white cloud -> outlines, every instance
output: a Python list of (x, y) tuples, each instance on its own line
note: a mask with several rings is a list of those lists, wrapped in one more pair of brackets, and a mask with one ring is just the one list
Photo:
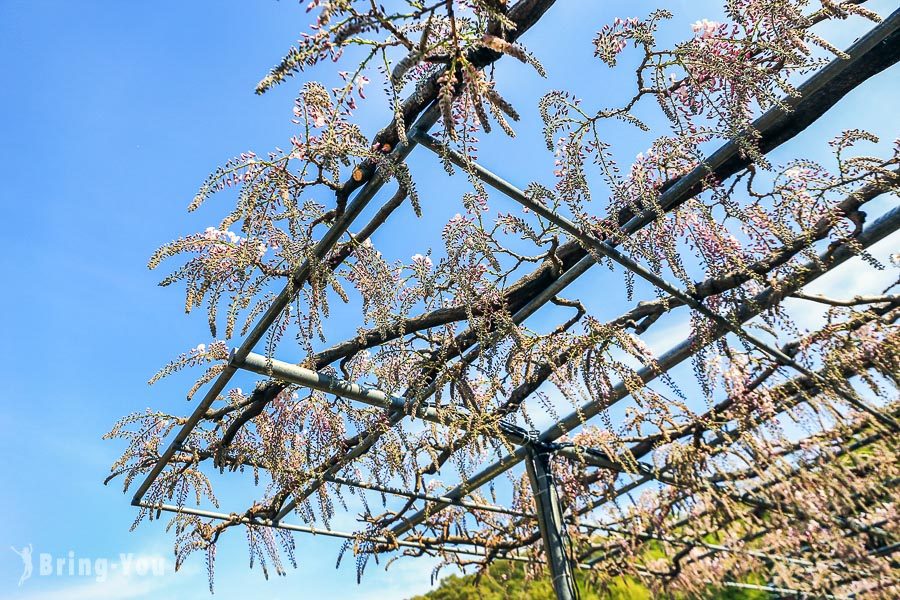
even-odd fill
[(691, 325), (690, 320), (686, 318), (682, 318), (675, 322), (671, 323), (659, 328), (650, 328), (646, 334), (641, 337), (642, 341), (650, 348), (655, 356), (659, 356), (673, 347), (682, 342), (690, 336), (691, 332)]
[[(900, 234), (893, 234), (870, 249), (870, 254), (884, 266), (883, 270), (874, 269), (861, 258), (857, 257), (849, 260), (804, 288), (804, 293), (812, 295), (821, 295), (835, 299), (846, 300), (858, 295), (877, 295), (898, 278), (897, 269), (891, 265), (890, 254), (895, 251), (900, 241)], [(823, 325), (827, 306), (806, 300), (787, 299), (784, 305), (801, 329), (817, 329)]]

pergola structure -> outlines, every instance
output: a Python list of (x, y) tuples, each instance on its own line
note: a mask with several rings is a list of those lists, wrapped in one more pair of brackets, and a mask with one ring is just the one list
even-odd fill
[[(815, 565), (802, 551), (789, 555), (751, 546), (766, 530), (746, 532), (739, 546), (699, 537), (675, 537), (630, 525), (590, 521), (588, 515), (645, 484), (692, 490), (673, 468), (643, 461), (653, 450), (672, 441), (692, 437), (713, 448), (727, 449), (739, 433), (716, 420), (740, 399), (728, 397), (695, 420), (633, 439), (629, 452), (620, 454), (570, 441), (567, 436), (631, 394), (633, 382), (615, 384), (602, 399), (587, 402), (543, 431), (527, 430), (498, 412), (494, 434), (509, 452), (441, 494), (352, 478), (347, 472), (389, 429), (414, 419), (464, 431), (472, 424), (472, 410), (429, 401), (448, 382), (435, 376), (402, 396), (315, 369), (294, 364), (255, 350), (317, 269), (335, 269), (350, 255), (335, 249), (387, 181), (371, 164), (363, 170), (365, 181), (314, 248), (311, 258), (298, 267), (238, 347), (231, 350), (227, 363), (154, 463), (134, 494), (132, 504), (151, 514), (160, 511), (354, 540), (360, 552), (376, 554), (406, 549), (418, 553), (455, 553), (473, 560), (535, 561), (515, 548), (540, 541), (558, 599), (576, 598), (573, 570), (615, 560), (624, 550), (613, 541), (622, 536), (702, 553), (688, 558), (697, 562), (716, 555), (747, 555), (766, 564)], [(599, 262), (611, 261), (654, 287), (666, 302), (666, 311), (686, 305), (703, 324), (705, 335), (695, 333), (635, 372), (646, 386), (726, 335), (769, 359), (773, 367), (757, 376), (759, 387), (775, 372), (792, 373), (787, 399), (765, 418), (775, 419), (825, 388), (845, 401), (860, 416), (843, 437), (845, 444), (824, 451), (814, 459), (796, 459), (792, 472), (742, 487), (731, 486), (726, 475), (710, 476), (701, 484), (749, 510), (793, 514), (790, 504), (773, 505), (765, 490), (816, 471), (825, 461), (835, 461), (876, 444), (895, 444), (900, 425), (896, 403), (877, 404), (862, 398), (850, 385), (836, 388), (834, 375), (796, 359), (798, 344), (772, 345), (744, 325), (900, 228), (900, 208), (895, 207), (857, 232), (851, 241), (833, 245), (798, 270), (794, 278), (764, 286), (724, 315), (704, 302), (707, 298), (744, 284), (745, 280), (701, 282), (692, 289), (681, 289), (622, 248), (626, 238), (698, 195), (711, 180), (724, 181), (752, 164), (737, 139), (723, 145), (692, 170), (663, 186), (656, 206), (611, 215), (615, 231), (593, 229), (575, 221), (454, 150), (429, 133), (441, 117), (436, 86), (424, 86), (403, 106), (415, 120), (404, 141), (392, 139), (391, 159), (402, 163), (417, 146), (427, 149), (546, 220), (569, 238), (555, 268), (519, 288), (507, 299), (511, 324), (521, 325)], [(280, 495), (276, 512), (216, 512), (147, 496), (162, 473), (184, 455), (196, 454), (188, 440), (239, 371), (248, 371), (281, 383), (319, 391), (381, 410), (382, 427), (361, 432), (352, 445)], [(753, 122), (760, 153), (772, 151), (821, 117), (848, 92), (900, 60), (900, 11), (896, 11), (846, 50), (847, 58), (836, 58), (801, 84), (797, 93)], [(384, 533), (346, 532), (292, 522), (292, 516), (326, 486), (353, 488), (401, 497), (422, 508), (399, 518)], [(492, 513), (513, 518), (519, 527), (531, 527), (532, 537), (506, 546), (428, 537), (419, 528), (448, 507), (479, 514)], [(561, 501), (555, 471), (561, 459), (611, 475), (614, 483), (592, 502), (575, 510)], [(533, 510), (503, 507), (469, 497), (520, 462), (525, 464), (534, 500)], [(869, 555), (889, 561), (899, 542), (885, 524), (862, 519), (863, 505), (857, 514), (836, 515), (829, 525), (874, 540)], [(441, 357), (447, 371), (476, 362), (489, 343), (466, 329)], [(507, 11), (521, 36), (554, 3), (550, 0), (522, 0)], [(563, 350), (554, 364), (543, 365), (514, 392), (524, 399), (573, 357)], [(725, 585), (789, 596), (838, 597), (831, 593), (782, 588), (774, 584), (725, 581)], [(764, 271), (812, 247), (817, 239), (793, 240), (759, 263)], [(900, 300), (895, 296), (874, 302), (866, 318), (894, 320), (900, 317)], [(654, 319), (658, 299), (641, 305), (609, 323), (614, 326)], [(865, 188), (847, 202), (865, 202), (898, 184), (892, 181)], [(571, 527), (595, 533), (591, 547), (575, 549), (568, 539)], [(353, 239), (364, 240), (387, 221), (391, 207), (379, 212)], [(218, 465), (265, 467), (264, 463), (226, 454), (215, 457)], [(472, 59), (483, 67), (500, 58), (500, 53), (482, 50)], [(844, 588), (859, 578), (855, 569), (844, 565), (840, 578)], [(359, 345), (374, 348), (380, 341), (374, 334)], [(783, 455), (788, 458), (805, 446), (800, 442)], [(889, 495), (897, 480), (880, 482)], [(744, 513), (735, 513), (732, 524), (742, 524)], [(820, 240), (831, 225), (825, 222)], [(471, 435), (487, 435), (478, 428)]]

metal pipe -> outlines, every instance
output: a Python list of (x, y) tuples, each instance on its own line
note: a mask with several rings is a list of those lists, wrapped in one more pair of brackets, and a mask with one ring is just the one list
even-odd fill
[(474, 510), (493, 512), (523, 518), (536, 519), (536, 515), (508, 509), (499, 506), (483, 504), (461, 500), (454, 500), (444, 496), (436, 496), (411, 492), (397, 488), (366, 482), (355, 481), (333, 476), (325, 476), (325, 480), (332, 483), (405, 497), (435, 502), (442, 502)]
[[(643, 533), (626, 532), (599, 524), (585, 523), (579, 523), (578, 526), (594, 530), (599, 530), (626, 536), (633, 536), (643, 540), (654, 540), (683, 546), (698, 547), (709, 549), (718, 552), (747, 555), (766, 560), (787, 562), (807, 566), (815, 566), (812, 561), (785, 556), (745, 549), (738, 549), (716, 544), (712, 544), (697, 540), (686, 540)], [(607, 557), (604, 555), (590, 560), (586, 564), (594, 565)]]
[[(138, 505), (150, 487), (199, 422), (210, 406), (224, 389), (236, 372), (236, 368), (229, 364), (215, 380), (194, 411), (178, 432), (133, 496), (132, 505)], [(298, 285), (302, 285), (311, 272), (313, 263), (306, 259), (293, 273), (289, 282), (282, 290), (234, 353), (233, 358), (240, 361), (248, 355), (293, 298)], [(376, 172), (348, 205), (343, 213), (315, 246), (312, 253), (316, 261), (324, 258), (385, 183), (384, 179)], [(435, 124), (441, 112), (434, 102), (419, 118), (412, 128), (413, 132), (421, 128), (427, 129)], [(399, 160), (404, 160), (418, 142), (411, 138), (406, 144), (400, 142), (392, 154)]]
[[(579, 514), (585, 514), (637, 488), (644, 484), (654, 480), (654, 473), (648, 473), (592, 501), (579, 510)], [(853, 441), (849, 446), (843, 447), (830, 456), (832, 460), (859, 448), (876, 442), (884, 436), (885, 432), (878, 432), (862, 439)], [(720, 432), (705, 445), (715, 447), (727, 445), (735, 432)], [(779, 481), (783, 481), (786, 477), (790, 477), (799, 472), (801, 468), (794, 468), (789, 472), (779, 476)], [(778, 415), (782, 413), (797, 402), (792, 401), (778, 411)], [(668, 465), (664, 465), (658, 471), (664, 473), (671, 469)], [(864, 429), (867, 425), (864, 424), (855, 428), (856, 432)], [(718, 482), (717, 478), (709, 478), (710, 482)], [(898, 414), (895, 410), (894, 417)]]
[[(736, 314), (740, 323), (756, 316), (773, 303), (773, 299), (782, 298), (810, 283), (855, 256), (853, 251), (845, 245), (838, 248), (832, 256), (807, 263), (790, 282), (778, 290), (768, 288), (742, 304)], [(630, 392), (624, 383), (618, 383), (602, 402), (595, 400), (589, 401), (540, 434), (539, 439), (543, 442), (552, 442), (597, 415), (610, 405), (628, 396)], [(521, 462), (525, 457), (525, 447), (520, 447), (513, 453), (502, 457), (447, 493), (450, 498), (457, 498), (469, 493)], [(653, 366), (640, 369), (636, 374), (644, 383), (648, 383), (693, 355), (699, 348), (694, 337), (689, 337), (662, 355)], [(895, 207), (862, 231), (855, 241), (860, 247), (867, 248), (900, 229), (900, 207)], [(442, 505), (428, 506), (391, 529), (396, 536), (408, 531), (442, 509)], [(720, 338), (725, 332), (714, 332), (708, 344)]]
[(559, 497), (552, 475), (548, 450), (528, 444), (526, 466), (535, 501), (538, 523), (551, 576), (552, 585), (558, 600), (574, 600), (577, 592), (572, 566), (566, 551), (566, 534)]
[(393, 395), (378, 389), (348, 381), (296, 365), (255, 353), (249, 353), (242, 361), (233, 356), (229, 364), (255, 373), (348, 399), (355, 400), (368, 405), (391, 410), (409, 411), (423, 420), (444, 424), (452, 420), (462, 420), (466, 415), (450, 410), (444, 411), (443, 416), (435, 407), (419, 406), (412, 411), (412, 402), (404, 397)]
[[(591, 233), (583, 231), (577, 224), (547, 207), (542, 203), (530, 197), (521, 190), (476, 163), (471, 163), (471, 167), (479, 173), (479, 177), (512, 199), (555, 224), (577, 240), (586, 249), (591, 250), (617, 263), (711, 320), (716, 324), (743, 339), (781, 364), (791, 367), (805, 376), (819, 380), (823, 384), (830, 385), (828, 381), (803, 366), (779, 349), (769, 344), (707, 307), (699, 300), (653, 272), (616, 249), (607, 241), (602, 241)], [(854, 406), (870, 414), (881, 422), (895, 431), (900, 431), (900, 423), (867, 404), (853, 394), (838, 388), (834, 388), (838, 393)], [(459, 154), (447, 148), (446, 153), (452, 157), (456, 154), (456, 161), (464, 160)], [(431, 148), (431, 142), (425, 146)]]
[[(282, 523), (267, 519), (251, 518), (201, 509), (177, 506), (163, 503), (159, 504), (148, 503), (142, 501), (137, 506), (147, 509), (186, 514), (207, 518), (236, 522), (248, 525), (253, 525), (287, 530), (297, 532), (336, 538), (358, 540), (389, 546), (395, 546), (420, 549), (435, 552), (444, 552), (474, 556), (483, 558), (488, 556), (487, 552), (483, 553), (458, 549), (449, 549), (412, 541), (387, 539), (382, 537), (373, 537), (328, 529), (319, 529), (314, 527)], [(521, 562), (536, 562), (530, 559), (513, 555), (502, 554), (499, 559)], [(493, 549), (471, 542), (464, 544), (487, 550)]]
[[(836, 59), (798, 87), (798, 95), (784, 99), (780, 105), (772, 108), (754, 122), (751, 127), (766, 140), (766, 147), (760, 149), (766, 153), (797, 134), (826, 111), (858, 84), (886, 68), (885, 61), (871, 59), (870, 52), (878, 50), (890, 39), (893, 49), (897, 44), (896, 33), (900, 23), (900, 9), (847, 49), (849, 60)], [(699, 192), (705, 178), (714, 173), (722, 180), (749, 164), (736, 141), (728, 141), (700, 165), (680, 178), (660, 194), (659, 205), (666, 211), (682, 203)], [(621, 229), (628, 234), (654, 220), (656, 212), (651, 208), (631, 218)], [(567, 281), (557, 280), (559, 291), (588, 269), (595, 262), (589, 253), (574, 266)], [(365, 453), (381, 437), (377, 433), (369, 436), (341, 460), (346, 463)], [(442, 147), (421, 129), (413, 129), (410, 133), (411, 138), (435, 151)], [(545, 296), (542, 301), (529, 303), (530, 314), (553, 296)], [(302, 500), (312, 494), (321, 483), (314, 483), (303, 491)], [(293, 499), (278, 515), (284, 516), (297, 505)], [(390, 415), (389, 422), (392, 426), (403, 417)], [(889, 63), (896, 62), (896, 57), (887, 52)], [(457, 162), (466, 169), (468, 164)], [(842, 85), (831, 85), (840, 80)], [(851, 81), (841, 81), (846, 76)]]
[(850, 596), (837, 596), (829, 594), (824, 594), (817, 592), (810, 592), (789, 588), (738, 582), (730, 582), (726, 581), (721, 584), (727, 587), (763, 591), (785, 594), (801, 598), (821, 598), (839, 600), (850, 598)]
[[(405, 415), (413, 414), (424, 420), (444, 425), (455, 424), (464, 428), (468, 427), (472, 415), (450, 409), (439, 410), (431, 406), (418, 406), (413, 410), (410, 399), (389, 394), (379, 389), (351, 382), (296, 365), (250, 352), (240, 363), (234, 357), (229, 363), (230, 365), (308, 388), (361, 402), (373, 406), (390, 410), (396, 414)], [(622, 466), (589, 449), (572, 446), (558, 449), (557, 454), (593, 466), (610, 469), (625, 470)], [(528, 433), (514, 425), (502, 422), (498, 423), (498, 432), (513, 444), (526, 444), (529, 440)], [(327, 478), (331, 474), (325, 474), (322, 478)]]

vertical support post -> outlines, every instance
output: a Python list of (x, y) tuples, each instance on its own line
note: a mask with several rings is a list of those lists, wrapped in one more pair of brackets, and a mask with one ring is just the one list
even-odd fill
[(552, 584), (558, 600), (575, 600), (576, 588), (571, 563), (566, 553), (563, 516), (558, 494), (552, 477), (549, 458), (550, 454), (547, 449), (531, 443), (527, 445), (526, 466), (535, 499), (537, 519), (552, 578)]

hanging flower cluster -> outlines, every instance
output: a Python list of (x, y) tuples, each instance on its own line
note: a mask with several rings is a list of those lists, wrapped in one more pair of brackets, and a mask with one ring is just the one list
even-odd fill
[[(327, 528), (339, 512), (358, 508), (360, 528), (346, 541), (361, 574), (369, 559), (387, 553), (440, 555), (442, 564), (482, 568), (495, 559), (530, 559), (529, 575), (540, 576), (544, 545), (534, 519), (535, 499), (518, 447), (541, 434), (565, 512), (569, 552), (602, 586), (631, 577), (658, 591), (703, 595), (710, 584), (754, 582), (760, 573), (777, 588), (889, 598), (896, 593), (897, 569), (888, 552), (899, 533), (894, 489), (900, 463), (896, 438), (900, 302), (895, 283), (869, 295), (818, 296), (803, 288), (855, 256), (870, 269), (894, 269), (868, 253), (894, 221), (871, 219), (873, 200), (900, 190), (900, 143), (871, 152), (876, 135), (852, 128), (829, 142), (835, 158), (823, 165), (800, 156), (775, 166), (764, 156), (834, 102), (801, 95), (789, 78), (847, 56), (816, 35), (816, 23), (855, 16), (878, 20), (859, 3), (798, 0), (728, 0), (723, 21), (697, 20), (671, 48), (656, 41), (673, 16), (667, 9), (599, 25), (593, 54), (610, 68), (634, 54), (634, 95), (621, 106), (596, 110), (569, 91), (551, 91), (538, 102), (554, 182), (527, 184), (524, 196), (573, 221), (580, 231), (682, 287), (692, 300), (777, 349), (777, 356), (662, 290), (615, 317), (608, 312), (611, 289), (566, 287), (592, 263), (615, 267), (552, 221), (530, 210), (497, 213), (476, 167), (478, 139), (496, 124), (510, 135), (519, 111), (503, 97), (489, 65), (503, 57), (544, 69), (518, 40), (553, 1), (453, 0), (391, 3), (311, 0), (312, 27), (258, 86), (259, 93), (324, 60), (342, 63), (333, 87), (307, 81), (295, 101), (288, 148), (239, 155), (211, 174), (189, 207), (193, 210), (214, 197), (230, 204), (221, 222), (162, 246), (149, 261), (152, 269), (180, 261), (161, 283), (185, 285), (187, 312), (205, 305), (213, 341), (198, 344), (164, 367), (150, 382), (184, 369), (204, 368), (188, 395), (235, 366), (232, 348), (272, 306), (280, 309), (257, 349), (273, 362), (282, 353), (321, 376), (382, 391), (392, 408), (375, 407), (264, 375), (252, 390), (225, 388), (213, 399), (145, 492), (137, 522), (160, 517), (159, 505), (219, 504), (213, 483), (227, 471), (251, 475), (258, 494), (249, 507), (217, 519), (181, 511), (172, 518), (177, 565), (199, 550), (205, 556), (212, 590), (216, 546), (223, 532), (244, 527), (252, 565), (281, 574), (297, 560), (292, 533), (267, 526), (278, 517)], [(398, 259), (373, 233), (392, 227), (406, 202), (417, 216), (426, 210), (404, 159), (409, 127), (431, 104), (442, 129), (436, 139), (447, 170), (461, 169), (472, 184), (429, 247), (411, 248)], [(127, 445), (111, 473), (129, 488), (153, 470), (188, 417), (147, 410), (123, 418), (108, 435)], [(379, 76), (391, 103), (393, 122), (370, 140), (354, 122), (354, 113)], [(350, 224), (353, 194), (387, 182), (397, 189), (362, 225)], [(689, 337), (660, 354), (644, 335), (678, 322), (689, 322)], [(646, 150), (626, 160), (608, 126), (612, 119), (632, 128)], [(336, 302), (360, 313), (355, 329), (339, 340), (327, 324)], [(639, 290), (633, 273), (600, 274), (588, 275), (620, 283), (629, 306)], [(659, 109), (671, 126), (654, 131), (636, 114)], [(869, 77), (857, 70), (843, 79), (837, 97)], [(715, 160), (706, 160), (711, 143), (725, 144)], [(479, 473), (487, 466), (496, 477), (487, 487)]]

